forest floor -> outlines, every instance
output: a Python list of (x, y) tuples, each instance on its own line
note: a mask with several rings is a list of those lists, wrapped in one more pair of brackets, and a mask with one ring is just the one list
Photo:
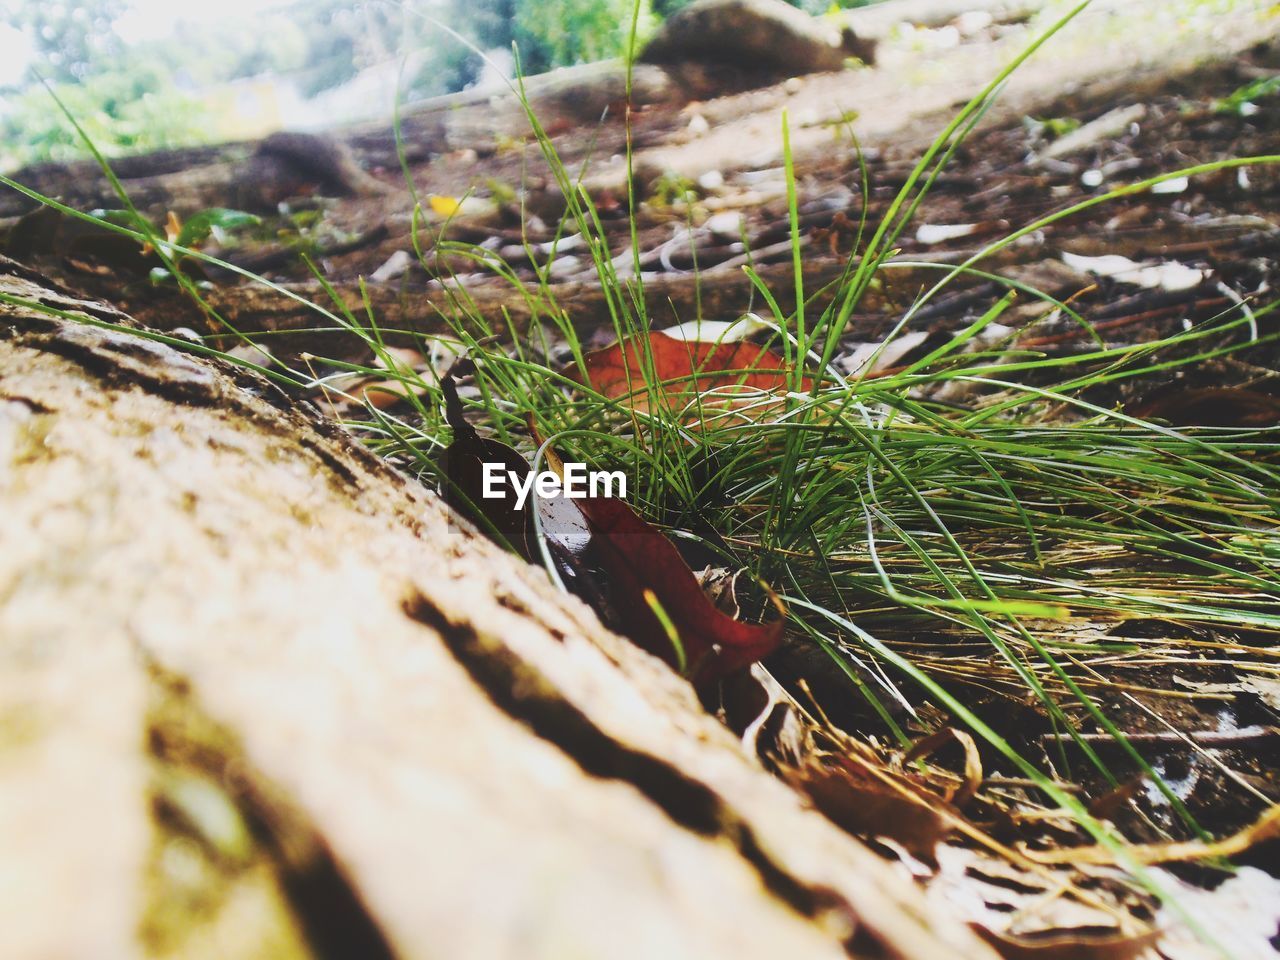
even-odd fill
[[(789, 123), (808, 310), (823, 306), (823, 287), (844, 271), (863, 221), (877, 225), (928, 143), (950, 116), (1047, 23), (1043, 16), (987, 4), (981, 16), (962, 15), (928, 26), (868, 24), (883, 33), (877, 65), (694, 101), (664, 96), (626, 113), (615, 101), (598, 123), (548, 118), (549, 143), (591, 194), (621, 276), (639, 270), (654, 329), (696, 319), (727, 320), (766, 308), (741, 269), (747, 263), (771, 286), (783, 312), (796, 305), (781, 114)], [(1237, 91), (1280, 74), (1280, 18), (1264, 4), (1097, 4), (1036, 55), (951, 160), (897, 244), (897, 264), (859, 305), (835, 359), (852, 369), (945, 265), (961, 263), (991, 241), (1114, 186), (1223, 158), (1275, 154), (1280, 143), (1280, 95), (1247, 107)], [(415, 141), (423, 111), (405, 113), (406, 169), (423, 204), (416, 238), (412, 199), (385, 131), (342, 131), (362, 166), (389, 189), (343, 198), (302, 191), (255, 227), (203, 250), (310, 298), (325, 294), (299, 254), (308, 254), (326, 283), (359, 310), (361, 277), (383, 328), (440, 333), (452, 297), (463, 295), (498, 328), (525, 324), (530, 307), (459, 242), (501, 254), (519, 279), (548, 292), (594, 348), (614, 339), (594, 263), (559, 225), (565, 204), (540, 149), (501, 100), (457, 110)], [(1108, 345), (1152, 341), (1246, 304), (1262, 305), (1280, 288), (1280, 167), (1258, 165), (1164, 183), (1035, 230), (982, 262), (981, 267), (1070, 303)], [(1191, 814), (1215, 837), (1243, 830), (1280, 797), (1280, 680), (1274, 672), (1275, 634), (1246, 626), (1188, 636), (1175, 624), (1152, 620), (1097, 624), (1096, 639), (1137, 643), (1143, 653), (1101, 661), (1112, 719), (1136, 740)], [(936, 875), (900, 848), (886, 849), (955, 903), (969, 901), (973, 920), (1000, 914), (1037, 914), (1026, 929), (1078, 931), (1067, 956), (1129, 956), (1107, 934), (1084, 945), (1082, 930), (1124, 930), (1119, 914), (1148, 918), (1153, 906), (1102, 867), (1081, 867), (1088, 877), (1016, 865), (958, 843), (940, 856)], [(1272, 341), (1198, 366), (1092, 391), (1089, 401), (1178, 426), (1270, 427), (1280, 419), (1280, 350)], [(149, 281), (154, 262), (93, 233), (34, 229), (34, 215), (8, 209), (6, 252), (161, 329), (220, 333), (177, 290)], [(225, 269), (207, 267), (208, 300), (243, 332), (272, 331), (264, 341), (285, 364), (320, 356), (367, 360), (356, 342), (325, 332), (297, 304)], [(917, 313), (885, 365), (903, 367), (975, 320), (1004, 289), (993, 279), (962, 275)], [(914, 638), (920, 652), (972, 666), (966, 696), (1011, 739), (1033, 751), (1051, 732), (1033, 704), (981, 679), (982, 650), (951, 646), (942, 634)], [(1118, 755), (1115, 769), (1130, 786), (1115, 796), (1077, 768), (1075, 789), (1097, 802), (1135, 841), (1155, 843), (1181, 834), (1167, 798), (1137, 780)], [(1020, 346), (1067, 357), (1094, 344), (1085, 330), (1050, 304), (1028, 296), (1001, 321), (1023, 329)], [(1056, 822), (1031, 830), (991, 797), (979, 818), (993, 834), (1044, 846), (1071, 833)], [(1254, 914), (1270, 899), (1275, 934), (1275, 876), (1237, 874), (1216, 909)], [(40, 171), (43, 188), (79, 208), (117, 206), (91, 177), (50, 191), (52, 171)], [(821, 695), (821, 708), (836, 725), (863, 739), (884, 735), (874, 720)], [(1246, 850), (1237, 862), (1275, 870), (1276, 839)], [(1210, 868), (1177, 867), (1179, 880), (1226, 889)], [(625, 156), (630, 135), (636, 181), (634, 210), (629, 207)], [(143, 209), (158, 224), (174, 206), (163, 200)], [(832, 684), (820, 674), (803, 677), (815, 692)], [(1240, 947), (1242, 957), (1272, 936), (1260, 935)], [(1167, 955), (1199, 956), (1189, 941)], [(1060, 896), (1075, 882), (1089, 894)], [(937, 401), (964, 403), (958, 391)]]

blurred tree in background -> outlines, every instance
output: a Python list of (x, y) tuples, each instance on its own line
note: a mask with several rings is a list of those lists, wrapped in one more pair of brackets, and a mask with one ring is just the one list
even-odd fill
[(0, 6), (3, 20), (27, 35), (42, 63), (42, 72), (50, 82), (73, 82), (83, 80), (105, 64), (123, 54), (123, 45), (114, 30), (115, 22), (128, 6), (126, 0), (51, 0), (33, 3), (20, 0), (5, 0)]
[[(633, 0), (545, 0), (534, 2), (515, 3), (513, 40), (520, 49), (522, 65), (526, 72), (547, 69), (554, 66), (593, 61), (625, 55), (636, 9)], [(639, 6), (638, 41), (642, 41), (652, 32), (653, 18), (648, 0), (642, 0)]]
[(101, 148), (114, 153), (172, 146), (201, 140), (199, 106), (175, 87), (170, 70), (162, 63), (132, 55), (113, 28), (128, 6), (127, 0), (3, 0), (0, 4), (0, 18), (26, 35), (36, 59), (16, 87), (4, 91), (6, 104), (0, 122), (0, 160), (6, 165), (72, 158), (86, 153), (80, 139), (40, 82), (44, 81)]
[[(133, 62), (128, 70), (96, 72), (77, 82), (50, 83), (50, 87), (100, 150), (110, 154), (145, 151), (206, 141), (201, 105), (173, 87), (167, 70), (151, 63)], [(28, 163), (74, 159), (88, 154), (79, 136), (42, 86), (34, 86), (10, 98), (0, 123), (0, 161), (11, 167)]]
[[(241, 136), (231, 106), (217, 107), (209, 91), (262, 76), (288, 83), (300, 98), (313, 97), (351, 82), (365, 69), (407, 57), (402, 92), (407, 102), (463, 89), (480, 78), (485, 61), (468, 43), (483, 51), (502, 51), (506, 61), (514, 43), (523, 73), (532, 74), (559, 66), (625, 55), (636, 0), (428, 0), (408, 4), (385, 0), (305, 0), (263, 8), (248, 26), (242, 19), (184, 19), (179, 11), (165, 14), (164, 23), (172, 26), (165, 39), (128, 44), (117, 34), (116, 25), (131, 8), (131, 0), (0, 0), (2, 20), (25, 34), (36, 60), (19, 84), (0, 91), (0, 167), (76, 157), (86, 153), (80, 139), (39, 82), (43, 78), (105, 154), (136, 152)], [(638, 38), (642, 43), (658, 23), (692, 0), (639, 0)], [(831, 0), (788, 0), (816, 15), (832, 7)], [(867, 0), (840, 0), (840, 6), (856, 6)], [(440, 27), (443, 22), (467, 43)]]

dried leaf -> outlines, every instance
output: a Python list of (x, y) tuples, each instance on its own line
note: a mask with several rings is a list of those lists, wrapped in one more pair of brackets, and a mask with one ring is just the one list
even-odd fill
[(182, 226), (181, 221), (178, 216), (174, 211), (168, 210), (164, 230), (167, 240), (172, 243), (177, 241), (182, 231)]
[(372, 366), (391, 371), (395, 376), (376, 380), (355, 376), (349, 384), (340, 381), (342, 389), (378, 409), (388, 409), (412, 397), (423, 397), (428, 391), (428, 383), (416, 372), (429, 367), (428, 361), (415, 349), (390, 346), (383, 348), (383, 352), (372, 361)]
[[(950, 335), (922, 330), (905, 332), (886, 343), (882, 341), (858, 343), (850, 353), (836, 359), (835, 363), (838, 368), (849, 376), (875, 377), (904, 363), (914, 354), (922, 351), (921, 356), (950, 339)], [(870, 369), (866, 369), (870, 362)]]
[(373, 361), (373, 366), (398, 372), (409, 372), (426, 367), (426, 359), (417, 349), (391, 346), (383, 346), (380, 355), (375, 357)]
[(1254, 676), (1243, 681), (1243, 685), (1247, 691), (1256, 695), (1273, 710), (1280, 710), (1280, 681)]
[(799, 705), (763, 664), (755, 663), (750, 668), (720, 682), (717, 716), (741, 738), (744, 748), (761, 759), (771, 769), (796, 768), (808, 762), (817, 750), (819, 741), (827, 742), (816, 722)]
[(1275, 954), (1275, 936), (1280, 924), (1280, 880), (1259, 868), (1244, 866), (1211, 890), (1190, 884), (1165, 871), (1155, 869), (1158, 880), (1165, 889), (1171, 891), (1188, 915), (1195, 918), (1216, 943), (1218, 949), (1212, 949), (1178, 917), (1165, 916), (1165, 932), (1159, 945), (1161, 957), (1170, 960), (1216, 960), (1223, 956), (1238, 958), (1273, 958)]
[(1011, 229), (1009, 221), (1001, 219), (964, 224), (924, 224), (917, 229), (916, 241), (923, 245), (932, 245), (956, 239), (1006, 233)]
[(736, 619), (741, 613), (736, 594), (736, 585), (738, 574), (743, 571), (735, 571), (722, 567), (708, 566), (694, 574), (700, 587), (717, 609)]
[[(650, 332), (647, 340), (652, 358), (654, 379), (661, 382), (667, 402), (678, 411), (698, 399), (706, 401), (711, 390), (728, 399), (756, 394), (762, 391), (784, 391), (788, 386), (788, 372), (784, 360), (765, 347), (744, 341), (719, 343), (675, 338), (660, 332)], [(586, 356), (578, 377), (603, 395), (612, 399), (624, 398), (632, 408), (643, 411), (651, 408), (645, 373), (644, 337), (638, 335)], [(812, 382), (805, 378), (801, 382), (801, 389), (808, 390)]]
[(679, 340), (721, 344), (739, 342), (765, 330), (771, 329), (769, 325), (752, 314), (747, 314), (733, 321), (694, 320), (659, 331), (666, 336)]
[[(705, 685), (746, 667), (775, 650), (782, 640), (785, 614), (775, 598), (780, 616), (767, 624), (744, 623), (717, 609), (680, 553), (661, 532), (646, 522), (621, 498), (590, 496), (574, 500), (559, 500), (580, 512), (588, 537), (581, 538), (582, 526), (561, 522), (552, 528), (543, 522), (544, 534), (557, 551), (570, 557), (577, 571), (599, 571), (605, 583), (593, 583), (590, 576), (578, 580), (599, 594), (602, 606), (591, 596), (585, 596), (614, 628), (692, 678), (695, 684)], [(545, 453), (549, 467), (563, 475), (563, 463), (550, 447)], [(539, 444), (543, 441), (531, 420), (530, 427)], [(565, 533), (577, 534), (574, 543), (566, 540)]]
[(1132, 800), (1142, 789), (1145, 784), (1145, 777), (1137, 776), (1108, 791), (1090, 802), (1088, 809), (1089, 814), (1097, 819), (1106, 820), (1114, 819), (1115, 815), (1129, 804)]
[(1072, 268), (1125, 283), (1150, 288), (1158, 288), (1170, 291), (1179, 291), (1194, 288), (1206, 279), (1206, 271), (1191, 268), (1175, 261), (1153, 264), (1141, 264), (1118, 255), (1107, 255), (1096, 257), (1087, 257), (1064, 252), (1061, 258)]
[[(589, 497), (575, 502), (585, 518), (591, 538), (586, 550), (591, 564), (599, 566), (607, 576), (609, 603), (623, 631), (634, 642), (677, 667), (682, 659), (693, 681), (702, 686), (743, 668), (771, 653), (782, 640), (784, 622), (781, 616), (765, 624), (739, 622), (717, 609), (704, 593), (691, 569), (671, 542), (662, 533), (642, 519), (622, 499)], [(650, 592), (676, 630), (680, 650), (674, 648), (664, 623), (645, 596)]]
[(413, 384), (401, 379), (392, 378), (363, 383), (358, 389), (358, 394), (361, 399), (378, 409), (388, 409), (413, 396), (423, 396), (426, 391), (425, 384)]
[(276, 359), (268, 346), (251, 341), (250, 343), (242, 343), (228, 350), (227, 355), (254, 363), (264, 367), (269, 367), (276, 363)]
[[(696, 684), (707, 684), (748, 666), (774, 650), (782, 639), (784, 624), (782, 616), (766, 624), (741, 623), (717, 609), (702, 590), (692, 570), (669, 540), (618, 498), (589, 496), (581, 499), (529, 497), (522, 509), (512, 484), (502, 484), (503, 498), (484, 498), (484, 464), (496, 462), (522, 480), (531, 472), (527, 463), (512, 447), (480, 436), (465, 419), (452, 370), (442, 380), (448, 421), (455, 436), (441, 463), (449, 482), (446, 499), (454, 508), (496, 532), (517, 552), (532, 562), (541, 559), (533, 519), (535, 510), (549, 553), (565, 586), (589, 602), (612, 627), (678, 669), (683, 667)], [(563, 465), (553, 450), (546, 450), (547, 465), (563, 476)]]
[(947, 805), (939, 798), (928, 798), (897, 776), (894, 783), (886, 782), (888, 771), (876, 776), (849, 757), (839, 757), (823, 765), (814, 764), (790, 774), (791, 783), (807, 794), (821, 813), (850, 833), (884, 837), (894, 840), (914, 856), (927, 863), (933, 864), (937, 844), (952, 831), (958, 816), (946, 816), (943, 809)]
[(407, 250), (396, 250), (377, 268), (369, 275), (368, 280), (374, 283), (385, 283), (400, 277), (414, 264), (414, 258)]
[(949, 789), (944, 799), (960, 808), (975, 796), (984, 778), (981, 758), (975, 741), (969, 733), (952, 727), (945, 727), (915, 743), (903, 757), (903, 765), (908, 764), (915, 760), (929, 757), (947, 743), (954, 741), (961, 745), (965, 758), (965, 779), (957, 789)]
[(1070, 932), (1078, 935), (1091, 930), (1095, 939), (1146, 930), (1145, 922), (1159, 906), (1154, 898), (1135, 891), (1126, 872), (1111, 867), (1093, 867), (1080, 872), (1069, 867), (1054, 869), (1038, 866), (997, 845), (983, 842), (985, 850), (953, 843), (942, 844), (937, 852), (938, 868), (927, 880), (929, 898), (958, 910), (967, 919), (999, 934), (1028, 939)]
[(1040, 159), (1053, 159), (1066, 156), (1083, 150), (1101, 141), (1114, 138), (1145, 117), (1148, 109), (1146, 104), (1139, 103), (1115, 109), (1061, 136), (1041, 152)]

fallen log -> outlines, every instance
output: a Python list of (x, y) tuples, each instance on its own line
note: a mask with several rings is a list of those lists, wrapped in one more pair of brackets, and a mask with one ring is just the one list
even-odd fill
[[(331, 129), (322, 134), (278, 132), (260, 140), (179, 149), (113, 159), (110, 166), (137, 207), (154, 213), (174, 210), (185, 216), (214, 205), (270, 210), (294, 191), (330, 197), (353, 195), (373, 196), (385, 189), (402, 188), (397, 141), (390, 119)], [(554, 70), (522, 81), (527, 107), (514, 89), (467, 91), (433, 98), (406, 110), (400, 122), (406, 161), (422, 164), (436, 155), (466, 148), (490, 153), (502, 144), (533, 137), (527, 110), (533, 110), (543, 128), (553, 134), (597, 124), (606, 113), (620, 119), (627, 101), (628, 71), (624, 61), (612, 60)], [(114, 187), (95, 160), (33, 165), (15, 172), (12, 179), (40, 193), (56, 196), (77, 209), (120, 206)], [(631, 105), (680, 104), (688, 97), (661, 67), (637, 64), (631, 71)], [(0, 219), (20, 216), (36, 208), (36, 201), (8, 188), (0, 188)], [(367, 175), (365, 168), (379, 170), (381, 181)]]
[(586, 608), (455, 518), (440, 501), (253, 374), (214, 359), (199, 359), (129, 332), (132, 320), (108, 306), (79, 300), (18, 265), (0, 260), (0, 821), (0, 924), (6, 957), (765, 957), (992, 957), (961, 924), (928, 909), (907, 880), (765, 773), (666, 666), (606, 631)]

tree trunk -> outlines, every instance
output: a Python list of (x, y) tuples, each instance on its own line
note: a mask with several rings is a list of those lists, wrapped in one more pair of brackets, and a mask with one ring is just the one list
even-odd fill
[(5, 957), (694, 957), (990, 957), (964, 926), (929, 913), (911, 885), (760, 769), (666, 667), (605, 630), (587, 609), (451, 515), (440, 501), (254, 375), (122, 332), (42, 313), (35, 304), (97, 322), (131, 323), (108, 306), (78, 301), (16, 264), (0, 262), (0, 786), (0, 937)]

